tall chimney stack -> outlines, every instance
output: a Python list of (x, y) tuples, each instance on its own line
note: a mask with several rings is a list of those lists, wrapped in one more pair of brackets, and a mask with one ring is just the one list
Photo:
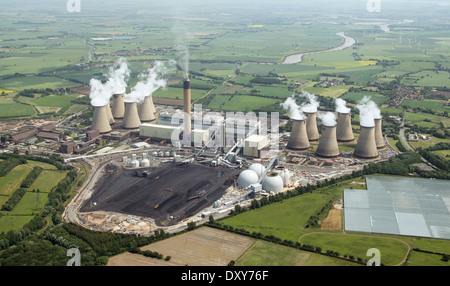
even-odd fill
[(378, 149), (383, 149), (385, 146), (385, 141), (382, 132), (382, 118), (376, 118), (375, 120), (374, 118), (375, 124), (375, 133), (376, 145)]
[(317, 116), (317, 112), (304, 112), (305, 115), (307, 115), (306, 124), (306, 128), (309, 142), (319, 141), (319, 134), (317, 126), (317, 119), (316, 121)]
[(141, 122), (148, 122), (152, 121), (156, 119), (155, 114), (156, 111), (153, 103), (152, 96), (150, 95), (146, 97), (145, 97), (144, 101), (138, 105), (138, 112)]
[(113, 97), (112, 113), (114, 118), (117, 119), (122, 119), (124, 116), (125, 110), (124, 97), (124, 93), (120, 93), (122, 94), (114, 94)]
[(125, 102), (125, 111), (123, 120), (122, 125), (123, 128), (130, 129), (134, 129), (138, 128), (141, 124), (141, 122), (138, 114), (137, 103), (135, 102)]
[(354, 152), (354, 156), (359, 158), (366, 159), (371, 159), (376, 158), (379, 156), (378, 151), (376, 144), (375, 133), (375, 126), (371, 126), (367, 127), (363, 126), (360, 126), (360, 135)]
[(92, 121), (91, 130), (97, 129), (102, 134), (108, 133), (112, 130), (109, 121), (107, 110), (107, 105), (103, 106), (94, 106), (93, 120)]
[(336, 136), (336, 125), (332, 126), (327, 126), (323, 125), (322, 128), (322, 134), (318, 147), (316, 151), (316, 155), (327, 158), (334, 158), (339, 156), (340, 154)]
[(354, 140), (355, 139), (352, 128), (351, 119), (351, 113), (344, 113), (338, 112), (337, 125), (336, 133), (337, 141), (340, 142), (350, 142)]
[(184, 125), (183, 140), (185, 147), (188, 143), (189, 147), (191, 144), (191, 91), (191, 84), (189, 78), (186, 78), (183, 85), (184, 89)]
[(310, 144), (308, 138), (306, 127), (306, 121), (304, 120), (299, 120), (293, 119), (293, 121), (291, 133), (287, 146), (289, 149), (298, 150), (307, 150), (310, 146)]

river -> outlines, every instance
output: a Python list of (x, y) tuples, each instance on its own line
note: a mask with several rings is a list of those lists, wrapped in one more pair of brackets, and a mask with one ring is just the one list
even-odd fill
[(303, 56), (308, 55), (321, 53), (337, 51), (345, 49), (352, 46), (356, 43), (355, 39), (349, 36), (345, 35), (345, 32), (340, 32), (335, 34), (337, 35), (344, 38), (345, 40), (343, 44), (337, 47), (330, 49), (319, 51), (308, 52), (290, 55), (285, 58), (283, 62), (283, 64), (294, 64), (302, 62), (302, 60)]

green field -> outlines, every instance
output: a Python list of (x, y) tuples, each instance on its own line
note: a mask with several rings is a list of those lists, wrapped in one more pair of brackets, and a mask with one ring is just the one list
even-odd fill
[(68, 171), (58, 171), (55, 166), (46, 163), (35, 161), (29, 161), (24, 165), (19, 165), (12, 170), (4, 177), (0, 177), (0, 205), (7, 201), (10, 195), (17, 189), (33, 167), (38, 166), (44, 168), (25, 194), (14, 208), (10, 211), (3, 211), (0, 217), (0, 232), (19, 229), (33, 218), (33, 215), (42, 211), (48, 200), (48, 194), (66, 175)]
[(36, 114), (36, 110), (30, 105), (21, 104), (17, 103), (7, 103), (5, 104), (0, 104), (0, 118), (20, 117), (24, 117), (31, 116)]
[(359, 264), (325, 256), (318, 254), (295, 249), (288, 247), (264, 241), (258, 240), (236, 261), (236, 266), (319, 266), (323, 265), (332, 266), (358, 266)]
[(409, 107), (417, 107), (423, 109), (429, 109), (433, 111), (434, 112), (438, 112), (440, 113), (445, 111), (450, 112), (450, 106), (445, 106), (446, 102), (447, 101), (439, 100), (427, 100), (419, 101), (405, 100), (402, 102), (402, 106)]
[(52, 88), (75, 87), (81, 85), (67, 80), (55, 77), (39, 76), (31, 76), (29, 77), (18, 77), (4, 80), (0, 82), (0, 87), (3, 88), (20, 91), (26, 89), (39, 89)]
[(319, 233), (321, 234), (311, 234), (303, 237), (300, 242), (303, 244), (308, 244), (318, 246), (325, 250), (337, 251), (342, 255), (352, 255), (356, 257), (365, 258), (368, 250), (372, 248), (376, 248), (380, 250), (382, 264), (391, 266), (401, 264), (408, 251), (408, 245), (401, 241), (387, 237), (380, 237), (368, 235), (344, 234), (346, 235)]
[(2, 177), (0, 177), (0, 200), (2, 200), (1, 204), (2, 203), (7, 200), (8, 196), (17, 189), (20, 185), (23, 179), (31, 172), (32, 168), (26, 165), (20, 165), (18, 166), (17, 166), (9, 172), (6, 176)]

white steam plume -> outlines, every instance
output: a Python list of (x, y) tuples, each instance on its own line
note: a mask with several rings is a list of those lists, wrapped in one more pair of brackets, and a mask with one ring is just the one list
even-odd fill
[(114, 65), (109, 69), (109, 73), (104, 76), (108, 78), (104, 84), (99, 80), (92, 78), (90, 81), (91, 92), (90, 93), (91, 105), (96, 106), (104, 106), (108, 104), (110, 99), (113, 94), (125, 93), (127, 85), (127, 82), (130, 76), (130, 71), (128, 68), (128, 64), (126, 58), (119, 58)]
[(382, 117), (381, 115), (381, 111), (380, 110), (375, 102), (371, 101), (369, 96), (364, 96), (361, 100), (356, 107), (360, 112), (360, 125), (363, 126), (367, 127), (371, 127), (375, 126), (375, 122), (374, 119), (378, 119)]
[(153, 67), (147, 70), (147, 72), (140, 74), (139, 77), (142, 80), (136, 84), (129, 93), (124, 96), (124, 102), (132, 102), (141, 103), (144, 101), (145, 97), (150, 96), (154, 92), (160, 88), (165, 88), (167, 84), (166, 80), (162, 78), (162, 76), (174, 70), (175, 65), (175, 61), (172, 60), (168, 62), (167, 66), (165, 62), (156, 61)]
[(113, 86), (113, 93), (116, 94), (121, 94), (126, 92), (127, 84), (128, 81), (130, 77), (131, 73), (130, 69), (128, 67), (128, 63), (126, 59), (122, 57), (117, 60), (117, 61), (114, 66), (113, 66), (109, 69), (109, 73), (106, 75)]
[(336, 119), (336, 115), (332, 112), (324, 112), (326, 113), (320, 112), (322, 113), (318, 113), (318, 118), (322, 120), (322, 124), (325, 126), (329, 127), (331, 126), (335, 126), (337, 123)]
[(296, 120), (304, 120), (307, 118), (306, 117), (303, 113), (299, 105), (298, 106), (295, 100), (295, 95), (294, 93), (291, 97), (287, 98), (285, 102), (281, 104), (280, 105), (286, 110), (290, 112), (290, 118)]
[(335, 100), (336, 112), (341, 113), (347, 114), (350, 113), (351, 109), (346, 106), (346, 101), (340, 98), (338, 98)]
[(317, 99), (316, 95), (310, 93), (303, 90), (302, 91), (301, 96), (307, 97), (309, 101), (308, 103), (305, 103), (301, 105), (301, 108), (303, 112), (312, 113), (314, 113), (318, 111), (318, 108), (320, 104)]

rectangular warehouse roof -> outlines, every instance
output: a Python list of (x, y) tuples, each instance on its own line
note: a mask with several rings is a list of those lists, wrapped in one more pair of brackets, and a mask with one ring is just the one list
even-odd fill
[(450, 239), (450, 181), (440, 180), (403, 177), (373, 176), (366, 176), (367, 190), (344, 189), (344, 227), (345, 231), (378, 233)]

